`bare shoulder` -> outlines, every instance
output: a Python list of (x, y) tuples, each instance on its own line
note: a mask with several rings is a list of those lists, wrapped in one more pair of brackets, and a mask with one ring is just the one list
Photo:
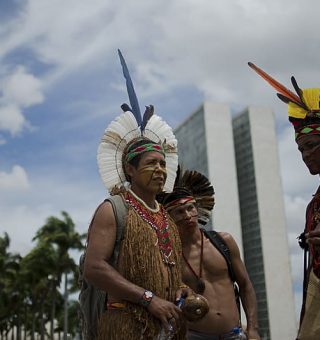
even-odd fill
[(98, 206), (94, 215), (94, 220), (105, 219), (107, 218), (107, 220), (112, 219), (110, 220), (115, 220), (114, 212), (113, 211), (112, 204), (108, 201), (106, 200)]
[(115, 240), (116, 236), (116, 222), (112, 206), (110, 202), (106, 201), (99, 205), (94, 214), (90, 230), (89, 231), (89, 240), (87, 249), (86, 262), (92, 264), (92, 262), (101, 259), (109, 259), (112, 254)]
[(235, 242), (235, 241), (231, 234), (227, 232), (221, 231), (222, 232), (218, 232), (218, 233), (222, 238), (224, 241), (228, 243), (229, 242)]
[(238, 246), (235, 240), (231, 234), (227, 232), (218, 232), (218, 233), (222, 238), (225, 242), (229, 248), (231, 252), (235, 252), (234, 251), (238, 252), (239, 250)]
[(96, 210), (93, 216), (92, 224), (90, 232), (90, 238), (92, 239), (95, 235), (104, 236), (106, 235), (111, 236), (110, 233), (115, 235), (116, 229), (116, 221), (112, 205), (109, 201), (104, 201), (106, 202), (101, 203)]

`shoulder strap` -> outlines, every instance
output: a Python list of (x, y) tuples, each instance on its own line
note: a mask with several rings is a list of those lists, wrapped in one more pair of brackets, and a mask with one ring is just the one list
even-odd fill
[(209, 239), (211, 242), (222, 255), (225, 259), (228, 267), (229, 275), (233, 283), (235, 296), (238, 309), (239, 313), (240, 323), (241, 325), (241, 316), (240, 299), (239, 288), (236, 282), (236, 279), (234, 271), (232, 265), (230, 250), (223, 238), (221, 237), (219, 233), (213, 230), (208, 231), (204, 229), (202, 229), (204, 233)]
[(91, 228), (97, 211), (102, 204), (107, 201), (111, 203), (115, 218), (116, 222), (116, 238), (113, 253), (110, 262), (113, 266), (116, 264), (118, 257), (121, 243), (126, 225), (126, 221), (128, 210), (128, 206), (127, 204), (121, 195), (114, 195), (116, 196), (111, 196), (103, 201), (97, 208), (94, 214), (88, 229), (87, 241), (87, 245), (89, 241)]
[(213, 230), (208, 231), (204, 229), (202, 229), (204, 233), (209, 239), (211, 242), (219, 251), (225, 259), (227, 264), (230, 277), (233, 282), (235, 282), (235, 276), (234, 271), (232, 265), (230, 252), (229, 248), (222, 237), (221, 237), (219, 233)]
[(111, 259), (111, 263), (113, 266), (116, 264), (118, 257), (120, 249), (121, 242), (123, 238), (124, 232), (126, 226), (126, 222), (128, 211), (128, 206), (127, 204), (121, 195), (114, 195), (116, 196), (111, 196), (105, 201), (109, 201), (111, 203), (115, 217), (116, 222), (117, 226), (116, 235), (116, 239), (114, 247), (113, 254)]

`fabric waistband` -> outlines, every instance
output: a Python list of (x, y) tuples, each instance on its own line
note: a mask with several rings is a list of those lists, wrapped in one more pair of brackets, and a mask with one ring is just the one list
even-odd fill
[(231, 331), (224, 333), (215, 335), (213, 334), (201, 332), (189, 329), (187, 339), (190, 340), (205, 340), (205, 339), (209, 340), (214, 340), (241, 339), (242, 328), (240, 327), (233, 327)]
[(120, 302), (107, 302), (106, 304), (106, 308), (107, 310), (118, 309), (123, 309), (125, 306), (125, 304)]

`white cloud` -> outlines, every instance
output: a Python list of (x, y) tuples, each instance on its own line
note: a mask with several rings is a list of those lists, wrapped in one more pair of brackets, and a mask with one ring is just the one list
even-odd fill
[(0, 130), (5, 130), (9, 131), (12, 135), (15, 135), (22, 131), (22, 130), (27, 124), (25, 118), (22, 113), (20, 109), (17, 106), (13, 105), (7, 105), (5, 106), (0, 106)]
[[(95, 209), (97, 206), (105, 197), (103, 186), (97, 177), (95, 181), (88, 178), (82, 182), (75, 179), (66, 179), (62, 176), (54, 175), (49, 176), (41, 171), (32, 178), (32, 189), (26, 192), (20, 191), (18, 196), (14, 190), (7, 190), (6, 195), (0, 194), (0, 236), (6, 231), (11, 239), (11, 251), (19, 252), (23, 255), (33, 247), (31, 240), (35, 235), (36, 231), (44, 224), (49, 216), (54, 216), (61, 217), (61, 211), (63, 210), (68, 212), (75, 223), (77, 231), (80, 233), (86, 232)], [(11, 173), (19, 172), (19, 168)], [(1, 172), (0, 174), (0, 184), (1, 182)], [(11, 174), (6, 174), (9, 178)], [(11, 179), (15, 178), (12, 174)]]
[(9, 131), (13, 136), (18, 134), (25, 128), (30, 127), (30, 123), (26, 119), (23, 113), (23, 109), (36, 104), (42, 103), (44, 99), (44, 96), (42, 92), (42, 81), (36, 77), (25, 69), (26, 68), (21, 65), (15, 68), (11, 73), (6, 75), (1, 81), (1, 89), (2, 95), (0, 99), (0, 130), (5, 131)]
[(32, 74), (27, 72), (25, 68), (21, 65), (20, 65), (4, 80), (2, 85), (3, 101), (13, 103), (17, 106), (24, 108), (36, 104), (43, 102), (44, 98), (42, 91), (42, 85), (40, 80)]
[(0, 172), (0, 192), (4, 193), (5, 191), (10, 190), (18, 191), (27, 189), (31, 186), (30, 185), (27, 174), (23, 167), (19, 166), (20, 165), (17, 165), (13, 166), (12, 171), (8, 173), (6, 172)]

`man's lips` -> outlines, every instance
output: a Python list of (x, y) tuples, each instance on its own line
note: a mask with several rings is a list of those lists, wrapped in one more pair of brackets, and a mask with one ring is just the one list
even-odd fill
[(162, 177), (154, 177), (153, 180), (156, 181), (160, 182), (164, 182), (164, 178)]
[(193, 225), (197, 225), (197, 221), (192, 218), (188, 220), (184, 220), (183, 224), (184, 222), (184, 224), (189, 226)]

